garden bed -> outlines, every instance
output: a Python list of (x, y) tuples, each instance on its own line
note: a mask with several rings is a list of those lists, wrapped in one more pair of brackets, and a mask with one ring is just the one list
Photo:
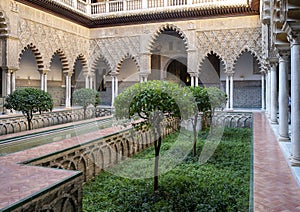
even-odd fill
[[(153, 179), (133, 179), (120, 177), (107, 172), (103, 172), (93, 180), (84, 185), (83, 190), (83, 211), (191, 211), (249, 211), (250, 203), (251, 168), (252, 132), (250, 128), (226, 128), (220, 143), (212, 156), (205, 164), (200, 164), (197, 158), (189, 155), (170, 171), (159, 176), (159, 192), (154, 194), (153, 189)], [(172, 146), (178, 135), (178, 132), (165, 138), (161, 150), (161, 156)], [(138, 159), (153, 158), (154, 151), (152, 147), (134, 157)], [(206, 133), (202, 133), (199, 137), (197, 144), (199, 154), (205, 142)], [(132, 171), (144, 172), (141, 169)]]

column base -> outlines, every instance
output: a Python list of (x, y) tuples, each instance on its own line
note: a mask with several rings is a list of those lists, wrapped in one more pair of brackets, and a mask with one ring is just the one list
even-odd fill
[(296, 166), (300, 167), (300, 158), (296, 158), (292, 156), (290, 158), (290, 162), (292, 166)]
[(290, 142), (290, 137), (289, 136), (285, 136), (279, 135), (279, 136), (278, 140), (282, 142)]

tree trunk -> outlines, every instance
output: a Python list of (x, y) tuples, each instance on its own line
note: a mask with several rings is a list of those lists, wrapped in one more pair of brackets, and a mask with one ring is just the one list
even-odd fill
[(161, 144), (162, 140), (161, 135), (159, 125), (155, 131), (157, 133), (155, 137), (154, 145), (155, 149), (155, 157), (154, 174), (154, 192), (157, 192), (158, 190), (158, 179), (159, 171), (158, 173), (159, 160), (159, 156)]
[(27, 112), (27, 116), (26, 114), (27, 118), (28, 128), (28, 130), (31, 130), (32, 129), (31, 125), (31, 121), (33, 116), (32, 112)]
[(84, 113), (84, 121), (86, 118), (86, 112), (87, 108), (85, 107), (83, 107)]
[(197, 127), (198, 115), (197, 113), (194, 117), (194, 120), (192, 124), (193, 124), (193, 132), (194, 136), (193, 147), (193, 155), (196, 156), (197, 152), (196, 148), (197, 136)]

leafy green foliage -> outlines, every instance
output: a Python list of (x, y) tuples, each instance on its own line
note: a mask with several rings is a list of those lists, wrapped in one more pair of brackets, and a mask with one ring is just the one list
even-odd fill
[(82, 89), (75, 90), (73, 93), (72, 98), (73, 104), (78, 105), (83, 107), (84, 111), (84, 115), (86, 118), (86, 110), (89, 105), (93, 105), (95, 108), (99, 103), (100, 105), (100, 96), (98, 92), (92, 89), (86, 88), (80, 88)]
[(116, 97), (114, 104), (116, 110), (115, 114), (116, 118), (130, 118), (136, 115), (149, 121), (154, 111), (160, 111), (164, 114), (170, 114), (173, 116), (183, 118), (188, 118), (192, 113), (192, 104), (190, 104), (193, 100), (191, 93), (188, 93), (187, 90), (181, 88), (178, 84), (166, 81), (160, 81), (155, 80), (144, 83), (138, 83), (132, 86), (127, 88), (120, 94)]
[(201, 112), (206, 112), (210, 110), (211, 108), (210, 100), (208, 92), (206, 88), (204, 87), (197, 86), (195, 87), (189, 87), (194, 97), (194, 101), (197, 106), (197, 110), (196, 113)]
[(218, 88), (214, 87), (208, 87), (207, 89), (208, 97), (209, 95), (210, 108), (212, 112), (213, 115), (215, 110), (215, 109), (220, 108), (224, 108), (227, 100), (227, 96), (226, 93)]
[(115, 100), (115, 106), (116, 112), (115, 116), (117, 119), (124, 118), (131, 118), (137, 115), (146, 120), (141, 124), (145, 124), (149, 127), (153, 127), (151, 129), (156, 138), (154, 141), (155, 158), (154, 177), (154, 191), (158, 191), (158, 165), (161, 143), (161, 123), (166, 115), (182, 118), (188, 118), (194, 112), (193, 95), (186, 89), (181, 88), (178, 84), (166, 81), (153, 80), (145, 83), (138, 83), (128, 88), (119, 95)]
[[(142, 179), (138, 180), (123, 178), (105, 172), (83, 186), (83, 211), (88, 211), (92, 212), (97, 211), (249, 211), (250, 179), (251, 143), (251, 129), (238, 129), (226, 128), (221, 142), (214, 154), (207, 163), (202, 165), (190, 155), (180, 164), (171, 171), (161, 176), (160, 190), (157, 195), (153, 195), (150, 179)], [(162, 146), (162, 153), (172, 146), (177, 134), (174, 134), (164, 139)], [(149, 148), (136, 156), (136, 158), (146, 158), (153, 157), (153, 149)], [(200, 151), (206, 141), (199, 138), (198, 143), (198, 151)], [(201, 132), (201, 137), (205, 138), (207, 132)]]
[(6, 102), (4, 106), (8, 109), (12, 109), (17, 111), (21, 111), (23, 115), (27, 118), (28, 124), (28, 128), (30, 131), (31, 127), (31, 121), (33, 117), (33, 113), (39, 112), (40, 113), (50, 111), (53, 109), (53, 101), (51, 95), (48, 93), (39, 89), (33, 88), (21, 88), (16, 90), (12, 93), (6, 98)]

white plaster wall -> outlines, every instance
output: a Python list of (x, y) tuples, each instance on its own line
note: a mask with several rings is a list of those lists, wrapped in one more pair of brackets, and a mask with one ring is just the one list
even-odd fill
[(121, 66), (119, 73), (118, 79), (121, 81), (134, 81), (138, 82), (139, 80), (139, 74), (136, 65), (132, 59), (128, 59), (124, 60)]
[(237, 80), (259, 80), (261, 79), (261, 75), (259, 74), (253, 74), (254, 66), (253, 66), (255, 58), (248, 52), (246, 52), (240, 56), (236, 64), (235, 71), (234, 79)]
[(58, 55), (56, 54), (55, 54), (52, 59), (51, 65), (50, 66), (50, 70), (48, 74), (48, 80), (57, 81), (62, 81), (62, 64)]
[(35, 57), (31, 50), (27, 50), (26, 49), (21, 57), (20, 64), (20, 68), (16, 73), (16, 79), (24, 79), (39, 80), (40, 78), (40, 74), (38, 71), (38, 69)]

